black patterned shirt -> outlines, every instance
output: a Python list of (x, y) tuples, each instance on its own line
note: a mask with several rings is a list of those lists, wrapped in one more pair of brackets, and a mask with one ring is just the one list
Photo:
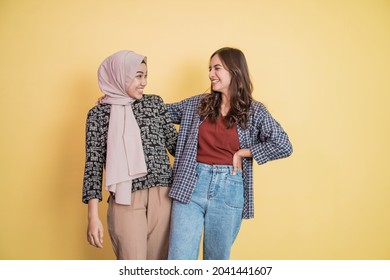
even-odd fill
[[(172, 156), (175, 152), (177, 133), (161, 97), (149, 94), (143, 96), (143, 98), (135, 101), (132, 105), (133, 112), (140, 129), (142, 143), (144, 151), (147, 170), (147, 175), (133, 180), (132, 190), (135, 191), (156, 186), (170, 187), (172, 183), (172, 170), (167, 150)], [(111, 105), (107, 104), (99, 104), (91, 109), (88, 113), (86, 125), (86, 157), (82, 195), (82, 202), (87, 204), (89, 200), (96, 198), (102, 201), (102, 179), (106, 161), (107, 141)]]

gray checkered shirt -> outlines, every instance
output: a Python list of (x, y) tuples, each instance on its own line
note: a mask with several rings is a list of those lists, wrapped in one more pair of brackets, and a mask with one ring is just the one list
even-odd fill
[[(254, 217), (253, 167), (253, 159), (259, 164), (263, 164), (269, 161), (287, 157), (292, 154), (292, 146), (286, 133), (280, 125), (260, 102), (252, 101), (249, 120), (246, 130), (237, 125), (240, 147), (242, 149), (249, 148), (252, 154), (252, 158), (243, 158), (244, 203), (243, 216), (244, 219), (249, 219)], [(173, 184), (169, 196), (183, 203), (189, 203), (197, 180), (195, 171), (196, 165), (199, 127), (202, 121), (197, 113), (197, 108), (202, 95), (197, 95), (177, 103), (167, 104), (167, 108), (173, 122), (180, 125), (173, 170)]]

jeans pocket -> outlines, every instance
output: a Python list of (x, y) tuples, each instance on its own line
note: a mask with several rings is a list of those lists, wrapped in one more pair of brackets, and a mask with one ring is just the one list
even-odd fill
[(238, 171), (236, 175), (226, 174), (225, 178), (225, 182), (224, 186), (225, 190), (225, 198), (224, 196), (225, 204), (230, 207), (242, 209), (243, 208), (244, 200), (244, 193), (243, 182), (242, 173)]

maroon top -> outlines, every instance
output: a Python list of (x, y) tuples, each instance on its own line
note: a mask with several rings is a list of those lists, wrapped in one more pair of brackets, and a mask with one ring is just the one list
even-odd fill
[(224, 117), (219, 117), (215, 123), (212, 123), (207, 117), (199, 127), (198, 149), (197, 154), (197, 161), (203, 163), (213, 165), (233, 165), (233, 157), (234, 153), (240, 149), (239, 142), (238, 134), (236, 125), (228, 129), (226, 127), (226, 121)]

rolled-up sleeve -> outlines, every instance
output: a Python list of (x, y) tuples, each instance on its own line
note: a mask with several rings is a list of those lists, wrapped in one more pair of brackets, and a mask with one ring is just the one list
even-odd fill
[(255, 121), (253, 125), (255, 126), (254, 129), (259, 132), (256, 135), (255, 144), (250, 147), (251, 152), (254, 159), (258, 164), (263, 164), (269, 161), (283, 158), (287, 157), (291, 155), (293, 150), (292, 145), (287, 134), (282, 127), (272, 116), (266, 109), (262, 104), (259, 109), (260, 110), (256, 110)]

